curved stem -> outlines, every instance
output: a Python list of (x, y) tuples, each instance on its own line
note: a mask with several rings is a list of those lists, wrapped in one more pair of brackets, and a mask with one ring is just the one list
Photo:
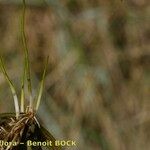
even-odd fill
[(20, 113), (19, 106), (18, 98), (16, 92), (16, 91), (13, 84), (8, 75), (6, 71), (5, 66), (3, 62), (1, 55), (0, 57), (0, 66), (3, 74), (10, 87), (14, 100), (15, 109), (16, 115), (17, 120), (18, 118)]

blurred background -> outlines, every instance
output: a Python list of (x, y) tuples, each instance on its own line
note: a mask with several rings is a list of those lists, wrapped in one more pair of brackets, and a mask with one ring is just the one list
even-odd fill
[[(148, 98), (150, 97), (150, 74), (149, 70), (150, 62), (150, 6), (148, 0), (60, 0), (27, 0), (26, 25), (26, 32), (30, 57), (32, 80), (34, 95), (36, 95), (39, 83), (43, 70), (45, 59), (49, 55), (50, 59), (46, 79), (44, 93), (38, 115), (43, 125), (58, 139), (69, 139), (77, 141), (77, 147), (64, 148), (74, 150), (150, 150), (150, 120), (149, 116), (150, 112), (150, 102)], [(22, 4), (22, 0), (0, 0), (0, 52), (4, 60), (8, 72), (15, 85), (19, 95), (21, 84), (21, 78), (23, 70), (23, 51), (21, 42), (20, 23)], [(11, 93), (9, 87), (0, 72), (0, 113), (5, 112), (14, 112), (14, 107)]]

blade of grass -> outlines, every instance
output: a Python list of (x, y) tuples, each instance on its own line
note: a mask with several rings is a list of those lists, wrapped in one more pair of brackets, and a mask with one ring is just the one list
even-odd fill
[(15, 110), (16, 114), (16, 118), (18, 119), (20, 112), (19, 108), (19, 104), (17, 96), (16, 91), (13, 84), (8, 75), (6, 71), (5, 66), (3, 62), (1, 55), (0, 57), (0, 67), (3, 74), (10, 87), (14, 100)]
[(35, 111), (37, 111), (39, 107), (42, 95), (44, 86), (44, 81), (46, 73), (48, 62), (49, 58), (48, 56), (45, 64), (44, 70), (40, 84), (39, 90), (38, 93), (37, 100), (36, 104)]
[(28, 87), (29, 97), (30, 95), (29, 104), (30, 108), (34, 107), (33, 106), (32, 91), (31, 78), (30, 74), (30, 70), (29, 55), (28, 50), (26, 37), (25, 32), (25, 16), (26, 8), (26, 4), (25, 0), (23, 0), (23, 9), (21, 22), (21, 26), (22, 40), (23, 47), (25, 55), (25, 65), (26, 75)]
[(24, 90), (25, 76), (25, 70), (26, 72), (25, 67), (26, 69), (25, 65), (26, 65), (24, 61), (24, 68), (22, 80), (21, 87), (21, 102), (20, 106), (21, 112), (24, 112), (26, 110), (24, 109), (25, 103), (25, 95)]

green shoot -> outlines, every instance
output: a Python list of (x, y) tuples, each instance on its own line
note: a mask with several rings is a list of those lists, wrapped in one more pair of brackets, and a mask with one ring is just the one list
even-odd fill
[(25, 65), (27, 64), (24, 64), (24, 68), (22, 80), (21, 87), (21, 102), (20, 106), (21, 112), (24, 112), (26, 110), (24, 109), (25, 103), (25, 96), (24, 89), (25, 83), (24, 85), (25, 79), (25, 70), (26, 72), (25, 67), (26, 69)]
[(18, 100), (17, 96), (16, 91), (13, 84), (8, 75), (5, 68), (1, 55), (0, 57), (0, 64), (1, 70), (10, 87), (14, 100), (15, 109), (16, 115), (17, 120), (18, 118), (20, 113)]
[(40, 84), (39, 90), (38, 93), (37, 100), (36, 104), (35, 111), (37, 111), (40, 105), (40, 103), (43, 91), (44, 85), (44, 81), (46, 73), (48, 62), (49, 58), (48, 56), (45, 64), (44, 70)]
[(29, 105), (31, 109), (33, 106), (32, 91), (31, 79), (30, 74), (30, 69), (29, 56), (27, 44), (25, 32), (25, 19), (26, 5), (25, 0), (23, 0), (23, 10), (22, 15), (21, 26), (22, 40), (23, 47), (25, 54), (25, 68), (27, 69), (25, 69), (28, 86), (28, 90), (30, 98), (29, 100), (30, 104)]

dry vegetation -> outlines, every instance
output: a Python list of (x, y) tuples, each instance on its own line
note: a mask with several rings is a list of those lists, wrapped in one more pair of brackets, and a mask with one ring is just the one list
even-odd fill
[[(77, 141), (78, 147), (70, 149), (81, 150), (148, 150), (150, 147), (150, 120), (149, 116), (150, 104), (149, 97), (150, 85), (149, 87), (150, 80), (149, 76), (150, 54), (148, 50), (150, 49), (150, 44), (149, 40), (150, 36), (150, 6), (148, 0), (125, 0), (121, 2), (120, 0), (109, 0), (104, 1), (100, 0), (62, 0), (61, 3), (56, 1), (40, 6), (31, 5), (27, 8), (26, 25), (26, 31), (28, 39), (28, 45), (30, 52), (30, 59), (32, 70), (32, 80), (35, 88), (42, 74), (44, 60), (48, 54), (50, 57), (50, 61), (47, 75), (46, 77), (45, 92), (39, 112), (39, 116), (45, 125), (56, 137), (64, 139), (72, 139)], [(10, 76), (16, 84), (18, 91), (20, 88), (20, 82), (23, 69), (23, 54), (20, 37), (20, 18), (21, 6), (16, 4), (5, 4), (1, 2), (0, 5), (0, 52), (3, 56)], [(1, 73), (0, 74), (0, 112), (9, 112), (14, 111), (12, 98), (8, 87)]]

